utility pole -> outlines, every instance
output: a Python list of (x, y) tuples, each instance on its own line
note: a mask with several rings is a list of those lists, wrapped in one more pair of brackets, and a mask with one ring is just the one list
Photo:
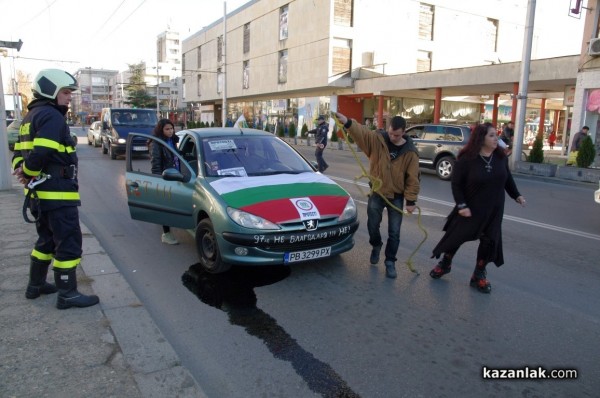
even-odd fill
[(227, 106), (227, 84), (226, 61), (226, 35), (227, 31), (226, 26), (227, 12), (226, 1), (224, 1), (223, 31), (222, 50), (222, 54), (223, 60), (222, 64), (223, 76), (223, 96), (222, 103), (223, 101), (222, 108), (222, 124), (223, 128), (226, 124)]
[(524, 131), (527, 102), (528, 86), (530, 67), (532, 40), (534, 27), (536, 0), (528, 0), (528, 5), (526, 19), (520, 74), (519, 91), (517, 98), (517, 115), (513, 140), (513, 153), (509, 160), (511, 170), (515, 171), (516, 162), (521, 161), (521, 157)]
[[(2, 164), (0, 164), (0, 190), (7, 190), (12, 189), (12, 181), (11, 164), (9, 158), (8, 139), (6, 127), (6, 111), (4, 99), (4, 91), (1, 67), (0, 65), (0, 159), (2, 159)], [(23, 43), (21, 40), (17, 42), (0, 41), (0, 48), (12, 48), (19, 51)]]

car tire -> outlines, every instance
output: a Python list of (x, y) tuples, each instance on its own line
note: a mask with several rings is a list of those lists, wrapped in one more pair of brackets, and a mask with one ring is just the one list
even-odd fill
[(211, 220), (206, 218), (200, 221), (196, 228), (195, 238), (199, 262), (206, 271), (212, 274), (222, 273), (230, 269), (231, 265), (223, 262), (221, 257), (215, 232)]
[(89, 134), (87, 138), (88, 144), (89, 145), (91, 146), (92, 145), (92, 141), (89, 136)]
[(452, 173), (454, 165), (455, 159), (449, 156), (444, 156), (438, 160), (435, 167), (436, 173), (439, 178), (443, 180), (450, 180), (452, 176)]
[(94, 147), (99, 147), (100, 145), (100, 144), (96, 138), (94, 138), (94, 142), (93, 143)]
[(115, 153), (113, 148), (112, 145), (109, 144), (108, 151), (111, 159), (114, 160), (117, 158), (116, 153)]

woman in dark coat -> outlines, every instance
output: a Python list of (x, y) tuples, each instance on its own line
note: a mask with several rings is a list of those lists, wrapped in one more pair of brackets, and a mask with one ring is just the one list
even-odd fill
[[(172, 154), (165, 146), (156, 143), (151, 145), (151, 170), (153, 174), (161, 174), (165, 169), (170, 168), (180, 169), (179, 159)], [(161, 119), (154, 128), (153, 135), (165, 141), (170, 148), (177, 149), (179, 138), (175, 133), (174, 124), (168, 119)], [(161, 237), (161, 241), (166, 244), (175, 245), (179, 243), (175, 237), (171, 234), (169, 226), (163, 226), (163, 233)]]
[(503, 217), (506, 191), (510, 197), (523, 206), (526, 202), (524, 197), (519, 193), (508, 166), (508, 159), (503, 151), (498, 145), (498, 138), (496, 130), (491, 123), (484, 123), (475, 127), (466, 146), (460, 152), (454, 166), (451, 184), (453, 196), (456, 204), (449, 216), (443, 229), (445, 234), (433, 250), (433, 258), (443, 257), (430, 273), (431, 278), (437, 279), (450, 272), (452, 259), (463, 243), (479, 239), (475, 269), (470, 281), (470, 285), (477, 288), (480, 292), (487, 293), (491, 292), (491, 285), (486, 278), (486, 265), (492, 261), (497, 267), (504, 264), (501, 225)]

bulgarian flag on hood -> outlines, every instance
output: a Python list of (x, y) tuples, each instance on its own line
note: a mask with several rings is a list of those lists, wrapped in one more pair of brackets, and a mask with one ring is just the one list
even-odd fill
[(256, 177), (226, 177), (215, 181), (210, 184), (221, 196), (228, 206), (262, 217), (274, 223), (279, 223), (308, 220), (341, 215), (347, 203), (349, 196), (341, 187), (327, 177), (321, 174), (309, 172), (295, 175), (284, 174)]

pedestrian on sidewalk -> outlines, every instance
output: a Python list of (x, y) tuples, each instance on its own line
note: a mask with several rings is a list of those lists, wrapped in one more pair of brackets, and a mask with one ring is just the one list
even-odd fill
[(452, 192), (456, 205), (448, 217), (444, 227), (445, 234), (433, 250), (433, 257), (441, 259), (429, 274), (432, 278), (437, 279), (450, 272), (453, 258), (460, 247), (466, 242), (479, 239), (475, 268), (469, 284), (484, 293), (491, 293), (491, 286), (486, 277), (486, 265), (492, 261), (498, 267), (504, 264), (501, 226), (504, 210), (505, 192), (518, 203), (525, 207), (526, 200), (519, 192), (508, 167), (508, 159), (503, 150), (498, 146), (498, 138), (496, 130), (491, 123), (483, 123), (475, 128), (466, 146), (461, 150), (455, 163), (451, 181)]
[(576, 152), (578, 151), (583, 140), (588, 134), (589, 130), (589, 126), (583, 126), (581, 130), (575, 134), (573, 138), (572, 143), (570, 150), (570, 152)]
[(400, 231), (403, 218), (402, 210), (406, 200), (406, 211), (411, 213), (415, 210), (417, 198), (420, 188), (420, 177), (418, 153), (411, 139), (405, 134), (406, 120), (400, 116), (393, 116), (387, 132), (372, 130), (347, 117), (340, 113), (336, 113), (336, 117), (344, 126), (351, 137), (369, 159), (369, 170), (371, 181), (381, 185), (376, 187), (370, 186), (374, 190), (369, 194), (367, 209), (367, 226), (369, 234), (369, 242), (372, 247), (370, 262), (373, 266), (379, 262), (380, 254), (383, 244), (380, 229), (384, 209), (387, 208), (388, 220), (388, 237), (385, 250), (385, 257), (386, 277), (391, 278), (397, 278), (395, 266), (400, 240)]
[[(180, 170), (179, 158), (175, 156), (164, 146), (159, 144), (151, 140), (151, 173), (161, 175), (165, 169), (172, 168)], [(160, 119), (152, 132), (154, 136), (166, 142), (169, 147), (175, 150), (177, 149), (179, 138), (175, 133), (174, 124), (168, 119)], [(170, 230), (170, 226), (163, 225), (163, 233), (161, 237), (161, 242), (170, 245), (176, 245), (179, 243)]]
[(318, 171), (322, 173), (328, 168), (328, 164), (323, 157), (323, 153), (327, 144), (328, 134), (329, 128), (329, 124), (325, 122), (325, 119), (323, 115), (320, 115), (317, 120), (318, 124), (317, 128), (312, 130), (308, 131), (308, 134), (315, 134), (315, 142), (316, 146), (315, 155), (317, 162), (318, 167)]
[[(60, 69), (44, 69), (35, 77), (32, 88), (34, 100), (27, 106), (29, 111), (23, 120), (12, 160), (13, 172), (19, 182), (25, 185), (38, 177), (42, 182), (34, 188), (39, 201), (32, 201), (31, 213), (36, 219), (37, 240), (30, 256), (30, 267), (29, 282), (25, 294), (27, 299), (34, 299), (43, 294), (51, 294), (58, 291), (56, 306), (60, 309), (91, 306), (100, 302), (96, 295), (85, 296), (77, 291), (76, 267), (81, 262), (82, 248), (82, 235), (79, 222), (78, 207), (81, 203), (78, 188), (77, 170), (78, 160), (73, 139), (65, 119), (71, 99), (72, 92), (78, 89), (78, 83), (72, 75)], [(53, 266), (55, 285), (48, 283), (46, 279), (49, 266), (53, 261)]]
[(548, 141), (549, 145), (551, 151), (552, 149), (553, 151), (554, 147), (557, 137), (556, 132), (554, 131), (552, 131), (549, 136), (548, 139)]

